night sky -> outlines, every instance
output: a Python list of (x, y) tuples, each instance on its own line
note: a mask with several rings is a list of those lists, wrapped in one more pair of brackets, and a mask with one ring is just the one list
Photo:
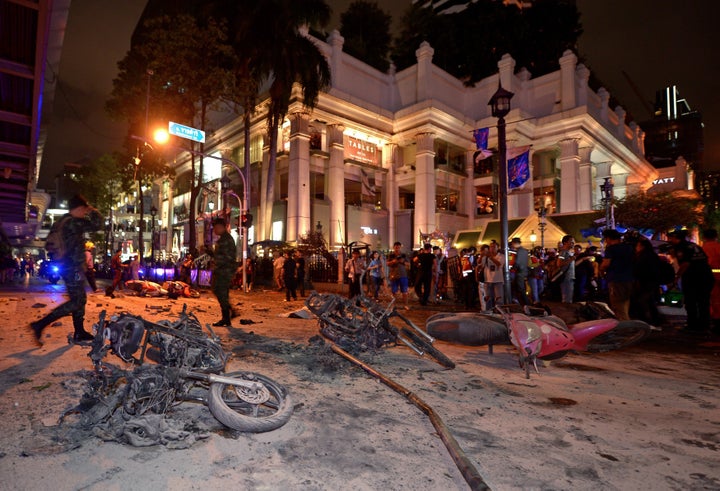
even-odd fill
[[(649, 117), (640, 98), (622, 74), (623, 70), (630, 76), (644, 100), (653, 106), (656, 90), (675, 84), (692, 109), (702, 112), (705, 125), (705, 167), (720, 169), (720, 96), (720, 59), (714, 51), (720, 44), (720, 28), (716, 25), (720, 15), (720, 3), (709, 0), (576, 0), (582, 19), (584, 33), (580, 40), (580, 53), (589, 67), (605, 86), (639, 122)], [(95, 158), (119, 148), (125, 134), (124, 124), (111, 121), (103, 109), (112, 87), (112, 79), (117, 75), (117, 63), (129, 49), (129, 39), (147, 0), (72, 0), (60, 67), (52, 67), (60, 75), (60, 85), (56, 91), (54, 110), (42, 165), (39, 188), (52, 189), (55, 175), (61, 172), (63, 163)], [(384, 0), (377, 3), (397, 19), (410, 0)], [(352, 0), (328, 0), (334, 12), (332, 26), (337, 26), (340, 14)]]

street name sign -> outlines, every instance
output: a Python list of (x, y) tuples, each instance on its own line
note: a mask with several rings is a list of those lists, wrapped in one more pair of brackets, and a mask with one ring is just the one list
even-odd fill
[(201, 143), (205, 143), (205, 132), (198, 129), (170, 121), (168, 124), (168, 132), (173, 135), (190, 140)]

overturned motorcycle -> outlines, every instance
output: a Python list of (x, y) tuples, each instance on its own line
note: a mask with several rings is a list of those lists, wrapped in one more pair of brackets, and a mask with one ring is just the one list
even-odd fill
[[(104, 310), (94, 327), (95, 335), (89, 355), (95, 366), (94, 374), (80, 404), (74, 412), (80, 412), (82, 425), (120, 425), (115, 430), (123, 433), (131, 443), (136, 429), (147, 432), (137, 421), (147, 415), (164, 415), (180, 402), (191, 401), (204, 403), (219, 422), (234, 430), (257, 433), (273, 430), (285, 424), (293, 413), (293, 403), (286, 389), (268, 377), (256, 373), (240, 371), (223, 374), (228, 357), (221, 347), (219, 339), (208, 325), (208, 335), (195, 315), (187, 312), (185, 306), (178, 321), (172, 322), (164, 320), (154, 323), (127, 312), (107, 319)], [(103, 361), (109, 351), (121, 359), (139, 365), (132, 370), (124, 370)], [(139, 358), (133, 357), (140, 350)]]
[(655, 328), (644, 322), (635, 320), (621, 321), (614, 317), (614, 313), (605, 304), (588, 302), (581, 307), (593, 311), (598, 318), (573, 324), (569, 326), (557, 316), (549, 315), (541, 309), (525, 309), (518, 305), (508, 305), (496, 307), (498, 314), (482, 313), (439, 313), (427, 319), (426, 330), (436, 338), (451, 341), (464, 340), (465, 344), (488, 345), (491, 353), (493, 345), (510, 343), (518, 350), (520, 367), (525, 371), (526, 378), (529, 378), (531, 365), (537, 373), (537, 360), (549, 361), (561, 358), (572, 352), (604, 352), (629, 347), (646, 338)]

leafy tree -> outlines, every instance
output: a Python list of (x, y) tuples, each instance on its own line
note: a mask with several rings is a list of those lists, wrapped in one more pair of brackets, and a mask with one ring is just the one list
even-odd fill
[(341, 16), (341, 31), (344, 38), (344, 51), (385, 73), (389, 68), (389, 62), (388, 57), (391, 45), (392, 37), (390, 33), (391, 16), (380, 8), (376, 2), (365, 0), (355, 0)]
[(617, 201), (615, 209), (615, 222), (621, 225), (638, 229), (652, 229), (655, 233), (664, 232), (681, 225), (700, 225), (703, 221), (702, 208), (698, 200), (676, 196), (671, 193), (651, 194), (639, 193), (637, 194), (629, 195), (622, 199)]
[(434, 63), (469, 85), (497, 72), (497, 61), (504, 53), (510, 53), (520, 66), (524, 66), (537, 76), (557, 69), (557, 60), (565, 50), (574, 48), (582, 31), (577, 8), (573, 1), (535, 0), (531, 7), (522, 9), (493, 0), (478, 0), (474, 1), (445, 1), (416, 2), (406, 12), (402, 20), (402, 32), (397, 42), (393, 57), (400, 70), (416, 63), (415, 52), (422, 41), (428, 41), (435, 50)]
[(128, 159), (119, 153), (109, 153), (101, 156), (89, 165), (83, 166), (80, 170), (78, 177), (78, 184), (79, 190), (90, 202), (94, 204), (103, 215), (107, 216), (122, 189), (122, 182), (119, 171), (122, 167), (121, 162)]
[(314, 107), (320, 92), (330, 84), (330, 70), (326, 59), (316, 44), (301, 32), (301, 28), (327, 25), (330, 15), (330, 9), (324, 0), (269, 0), (258, 2), (251, 0), (239, 0), (236, 8), (245, 15), (245, 20), (232, 25), (241, 27), (238, 38), (245, 41), (245, 49), (235, 42), (241, 52), (239, 57), (248, 61), (247, 73), (269, 85), (268, 91), (270, 98), (268, 113), (269, 154), (268, 175), (265, 192), (267, 201), (262, 222), (265, 229), (265, 236), (270, 237), (272, 204), (274, 195), (278, 132), (290, 106), (293, 86), (297, 82), (301, 88), (303, 104), (307, 107)]
[[(135, 42), (123, 60), (119, 63), (120, 73), (113, 83), (113, 92), (106, 106), (111, 114), (129, 120), (131, 134), (146, 135), (152, 123), (161, 122), (164, 126), (169, 119), (207, 131), (209, 110), (221, 108), (220, 103), (232, 78), (232, 67), (234, 63), (234, 53), (228, 42), (226, 24), (211, 17), (195, 16), (181, 13), (171, 16), (160, 16), (146, 21)], [(148, 147), (129, 140), (129, 147), (138, 146), (133, 161), (137, 165), (129, 168), (140, 189), (140, 199), (142, 203), (142, 182), (166, 174), (168, 169), (157, 152)], [(190, 198), (189, 236), (190, 250), (196, 251), (196, 201), (202, 186), (203, 160), (192, 155), (192, 180)], [(142, 224), (144, 210), (140, 206), (140, 219)], [(199, 153), (204, 150), (200, 144)]]

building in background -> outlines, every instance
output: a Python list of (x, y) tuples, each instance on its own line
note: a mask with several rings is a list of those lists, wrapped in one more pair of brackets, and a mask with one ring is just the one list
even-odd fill
[(653, 119), (640, 123), (646, 133), (645, 146), (647, 160), (657, 168), (673, 167), (678, 158), (683, 158), (692, 170), (704, 170), (703, 151), (703, 125), (701, 113), (691, 109), (689, 104), (680, 94), (677, 86), (671, 86), (656, 92), (655, 115)]
[[(332, 249), (357, 241), (385, 250), (395, 241), (417, 247), (423, 235), (437, 231), (443, 235), (469, 229), (485, 230), (497, 217), (498, 182), (496, 156), (477, 160), (472, 130), (489, 127), (489, 150), (497, 147), (496, 119), (491, 116), (488, 102), (500, 84), (514, 94), (511, 111), (506, 118), (508, 148), (528, 148), (529, 181), (508, 195), (509, 219), (521, 221), (537, 216), (537, 210), (544, 208), (548, 217), (577, 216), (602, 207), (601, 184), (611, 179), (616, 197), (650, 189), (660, 174), (645, 158), (645, 132), (635, 123), (626, 124), (624, 108), (609, 106), (610, 94), (602, 88), (596, 92), (588, 86), (590, 72), (569, 50), (560, 58), (558, 71), (535, 78), (506, 54), (498, 63), (498, 73), (470, 87), (432, 64), (434, 49), (426, 42), (417, 49), (417, 64), (399, 72), (383, 73), (344, 53), (342, 35), (335, 30), (326, 41), (313, 39), (327, 56), (332, 72), (332, 86), (320, 96), (316, 107), (308, 113), (298, 101), (292, 104), (278, 140), (278, 159), (273, 193), (265, 195), (269, 150), (266, 135), (266, 103), (259, 104), (251, 122), (249, 148), (251, 159), (251, 213), (255, 218), (251, 233), (254, 240), (281, 240), (294, 242), (320, 224)], [(159, 208), (174, 237), (183, 232), (182, 219), (190, 197), (182, 176), (190, 170), (188, 155), (178, 156), (175, 182), (157, 194)], [(214, 131), (204, 150), (239, 163), (243, 161), (242, 118), (238, 118)], [(219, 178), (226, 174), (233, 179), (232, 187), (242, 196), (242, 187), (234, 169), (219, 167), (217, 177), (208, 176), (206, 187), (211, 195), (220, 189)], [(175, 238), (165, 243), (168, 249)]]
[(3, 0), (0, 4), (0, 30), (3, 34), (3, 42), (0, 51), (0, 85), (2, 92), (0, 99), (0, 221), (4, 232), (12, 244), (17, 246), (30, 244), (36, 236), (46, 210), (50, 205), (50, 195), (36, 189), (46, 135), (46, 129), (53, 103), (57, 71), (68, 15), (70, 0), (39, 1)]

